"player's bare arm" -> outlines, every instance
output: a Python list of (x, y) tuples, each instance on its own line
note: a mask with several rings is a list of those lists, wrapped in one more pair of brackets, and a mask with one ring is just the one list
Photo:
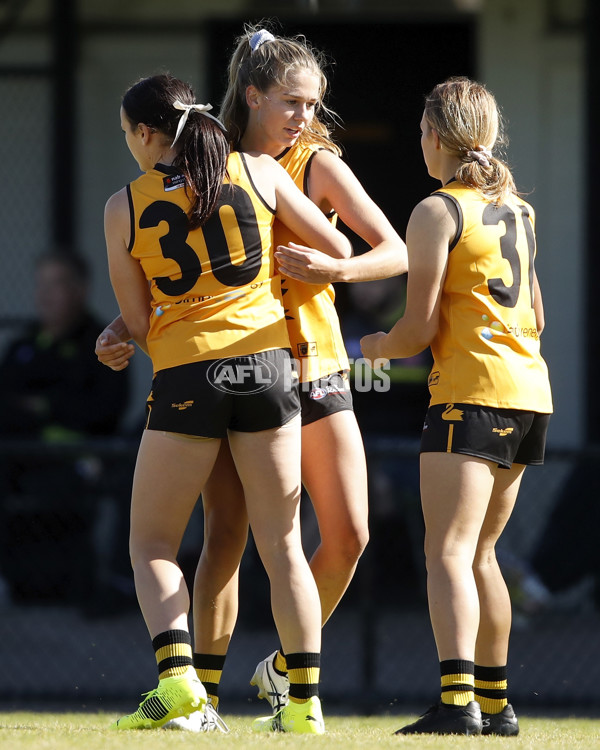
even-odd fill
[(352, 171), (344, 161), (328, 150), (320, 150), (313, 159), (309, 180), (309, 197), (326, 214), (334, 210), (345, 224), (372, 248), (368, 252), (332, 263), (319, 256), (318, 252), (292, 245), (287, 249), (279, 248), (276, 256), (282, 273), (309, 283), (354, 282), (381, 279), (405, 273), (408, 267), (406, 246), (379, 207), (374, 203)]
[(105, 230), (110, 278), (125, 325), (140, 348), (147, 353), (146, 340), (149, 325), (148, 318), (151, 298), (147, 280), (139, 263), (131, 257), (127, 249), (130, 229), (129, 206), (124, 188), (110, 198), (105, 209)]
[(375, 333), (361, 338), (361, 349), (365, 358), (373, 361), (379, 358), (386, 359), (410, 357), (422, 352), (432, 341), (438, 330), (440, 299), (447, 266), (449, 244), (456, 232), (457, 218), (452, 207), (439, 197), (431, 196), (418, 204), (411, 215), (407, 229), (407, 240), (410, 270), (407, 287), (407, 300), (405, 314), (396, 323), (388, 334)]

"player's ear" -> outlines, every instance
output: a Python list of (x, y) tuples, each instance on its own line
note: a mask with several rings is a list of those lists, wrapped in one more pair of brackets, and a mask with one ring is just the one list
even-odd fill
[(261, 95), (258, 89), (253, 85), (249, 85), (246, 89), (246, 100), (247, 106), (251, 109), (258, 109), (260, 105), (260, 97)]
[(138, 123), (138, 128), (141, 134), (143, 144), (145, 144), (149, 141), (150, 135), (156, 132), (155, 129), (150, 127), (144, 123)]

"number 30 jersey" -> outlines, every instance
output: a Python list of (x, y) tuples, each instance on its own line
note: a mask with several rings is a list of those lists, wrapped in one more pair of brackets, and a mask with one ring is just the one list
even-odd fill
[(131, 217), (131, 236), (129, 251), (140, 263), (150, 283), (152, 306), (147, 344), (154, 371), (202, 360), (245, 355), (289, 346), (280, 286), (280, 276), (275, 274), (272, 247), (273, 210), (267, 206), (254, 188), (246, 168), (243, 154), (234, 151), (228, 158), (227, 177), (216, 210), (201, 228), (190, 230), (186, 212), (190, 206), (184, 177), (171, 167), (160, 165), (145, 173), (127, 187)]
[(456, 236), (449, 249), (448, 263), (441, 301), (439, 329), (431, 345), (434, 362), (429, 381), (432, 405), (443, 403), (469, 403), (501, 408), (509, 408), (546, 413), (552, 413), (552, 401), (547, 367), (540, 353), (540, 344), (533, 305), (534, 258), (536, 251), (533, 207), (515, 195), (501, 205), (492, 204), (476, 191), (455, 180), (434, 193), (454, 203), (458, 212), (459, 224)]

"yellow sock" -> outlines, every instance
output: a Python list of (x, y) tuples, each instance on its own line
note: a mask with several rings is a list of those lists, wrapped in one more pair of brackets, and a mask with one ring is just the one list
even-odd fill
[(479, 702), (482, 713), (495, 714), (500, 713), (508, 703), (507, 694), (507, 667), (484, 667), (475, 665), (475, 699)]
[(276, 655), (274, 660), (273, 665), (276, 671), (285, 674), (288, 670), (286, 657), (283, 653), (281, 649), (279, 649)]
[(177, 676), (184, 674), (192, 664), (192, 654), (190, 634), (184, 630), (168, 630), (156, 636), (152, 641), (160, 679)]
[(209, 701), (216, 710), (218, 707), (219, 701), (218, 692), (224, 666), (226, 655), (218, 655), (194, 653), (193, 657), (193, 661), (198, 677), (203, 684), (207, 692), (207, 696)]
[(444, 704), (459, 706), (465, 706), (469, 703), (474, 700), (474, 665), (472, 661), (455, 659), (440, 661), (441, 687), (441, 699)]
[(287, 655), (287, 659), (288, 675), (290, 683), (289, 697), (291, 703), (304, 703), (314, 696), (318, 696), (318, 687), (320, 676), (320, 653), (297, 653)]

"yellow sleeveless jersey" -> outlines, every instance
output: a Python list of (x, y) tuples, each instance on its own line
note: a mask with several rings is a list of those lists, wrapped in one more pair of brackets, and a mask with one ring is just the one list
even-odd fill
[(432, 405), (443, 403), (472, 403), (498, 408), (509, 408), (546, 413), (552, 413), (552, 401), (547, 367), (540, 353), (540, 345), (533, 306), (533, 274), (536, 249), (533, 207), (515, 195), (499, 206), (492, 204), (476, 191), (455, 180), (432, 194), (445, 196), (458, 208), (459, 224), (457, 234), (449, 249), (449, 257), (441, 304), (439, 330), (431, 345), (434, 362), (429, 381)]
[(227, 177), (216, 211), (201, 228), (190, 230), (186, 213), (190, 205), (185, 188), (185, 179), (172, 168), (158, 165), (127, 186), (131, 217), (131, 237), (129, 252), (140, 262), (151, 287), (152, 307), (147, 345), (155, 372), (195, 361), (245, 355), (289, 346), (280, 286), (280, 276), (274, 272), (272, 235), (274, 214), (253, 187), (242, 154), (235, 152), (228, 157)]
[[(301, 382), (309, 382), (337, 371), (349, 369), (349, 364), (340, 328), (340, 323), (334, 303), (335, 293), (332, 284), (322, 285), (306, 284), (283, 276), (281, 282), (289, 337), (293, 356), (297, 361)], [(320, 147), (295, 145), (277, 159), (292, 178), (300, 190), (308, 196), (308, 176), (311, 159)], [(277, 219), (274, 228), (274, 245), (287, 245), (289, 241), (301, 244), (307, 244)], [(334, 214), (331, 220), (334, 224), (338, 216)]]

